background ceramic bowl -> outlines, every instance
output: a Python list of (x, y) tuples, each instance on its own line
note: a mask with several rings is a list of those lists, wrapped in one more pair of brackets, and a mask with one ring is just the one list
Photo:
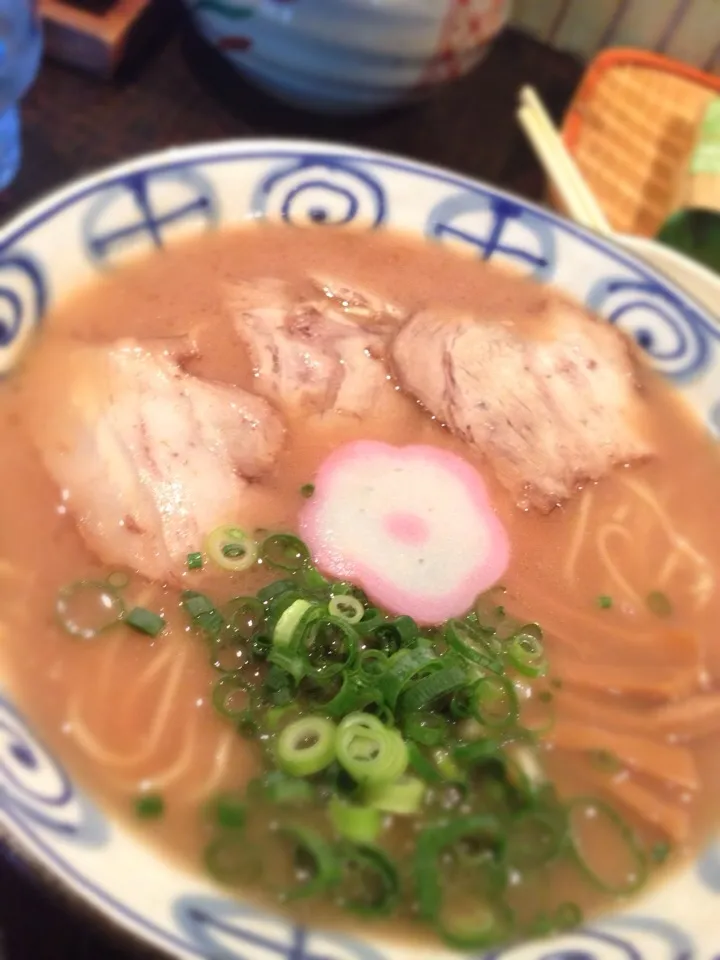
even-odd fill
[[(678, 386), (711, 430), (720, 435), (720, 325), (653, 269), (620, 249), (539, 208), (489, 187), (417, 163), (354, 149), (290, 141), (246, 141), (187, 148), (143, 158), (76, 183), (44, 200), (0, 231), (0, 372), (10, 373), (49, 306), (128, 255), (155, 251), (174, 240), (254, 218), (299, 224), (346, 224), (360, 230), (394, 226), (441, 244), (454, 244), (481, 258), (508, 262), (537, 280), (554, 283), (635, 336), (655, 366)], [(37, 868), (139, 938), (157, 945), (174, 957), (213, 960), (442, 960), (439, 949), (364, 941), (316, 930), (304, 930), (232, 897), (163, 858), (96, 806), (33, 731), (31, 703), (18, 706), (12, 680), (0, 666), (0, 822), (9, 841)], [(720, 905), (720, 844), (714, 842), (697, 861), (628, 910), (553, 941), (495, 952), (508, 960), (571, 960), (712, 960), (718, 956), (718, 909)]]
[(421, 94), (470, 70), (483, 57), (489, 41), (503, 26), (509, 15), (512, 0), (185, 0), (200, 33), (253, 83), (293, 104), (328, 113), (370, 112)]

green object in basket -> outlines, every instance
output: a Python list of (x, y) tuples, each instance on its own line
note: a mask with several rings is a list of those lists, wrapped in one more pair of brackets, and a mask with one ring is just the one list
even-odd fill
[(720, 274), (720, 98), (715, 98), (709, 105), (700, 126), (699, 134), (689, 165), (680, 208), (667, 219), (658, 233), (658, 240), (712, 269)]

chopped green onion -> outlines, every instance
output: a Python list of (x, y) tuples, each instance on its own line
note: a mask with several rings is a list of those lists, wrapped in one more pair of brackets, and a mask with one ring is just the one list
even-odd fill
[(426, 827), (420, 834), (416, 843), (414, 857), (414, 876), (419, 912), (424, 919), (433, 920), (438, 918), (443, 899), (443, 887), (441, 863), (446, 855), (468, 847), (481, 856), (481, 870), (491, 876), (493, 886), (502, 883), (505, 832), (499, 819), (490, 815), (481, 814), (458, 817), (445, 824)]
[(291, 594), (297, 597), (297, 593), (298, 585), (295, 580), (289, 579), (283, 579), (271, 583), (266, 586), (259, 589), (257, 593), (257, 599), (264, 604), (269, 606), (283, 596)]
[(71, 635), (86, 640), (93, 639), (122, 621), (125, 615), (125, 605), (115, 589), (105, 582), (86, 580), (81, 580), (60, 589), (56, 603), (56, 612), (60, 625)]
[(307, 499), (312, 497), (315, 491), (315, 485), (311, 483), (305, 483), (300, 488), (300, 492), (302, 497)]
[(657, 616), (663, 618), (667, 618), (671, 616), (673, 611), (672, 605), (666, 594), (660, 591), (651, 591), (647, 597), (647, 605), (650, 611)]
[(324, 705), (324, 712), (335, 718), (340, 718), (352, 712), (361, 710), (369, 704), (375, 701), (375, 695), (364, 675), (347, 671), (343, 676), (340, 688), (332, 699)]
[(272, 637), (274, 646), (284, 648), (291, 646), (292, 642), (296, 637), (296, 633), (306, 615), (315, 609), (315, 605), (306, 599), (296, 599), (288, 606), (277, 621)]
[(541, 807), (521, 812), (514, 820), (507, 839), (506, 857), (509, 864), (520, 871), (539, 867), (552, 861), (560, 854), (567, 837), (568, 827), (567, 818), (564, 813), (560, 814), (554, 807), (545, 809)]
[(223, 606), (221, 613), (231, 629), (235, 633), (243, 640), (250, 640), (256, 636), (264, 622), (265, 616), (265, 609), (262, 603), (254, 597), (239, 596), (232, 599)]
[(607, 595), (600, 595), (597, 599), (598, 606), (602, 609), (610, 609), (613, 605), (613, 601), (611, 596)]
[(450, 620), (445, 626), (444, 637), (449, 647), (464, 658), (481, 667), (495, 673), (501, 673), (503, 669), (502, 662), (499, 655), (501, 649), (495, 637), (493, 632), (484, 631), (480, 628), (474, 629), (466, 621)]
[(181, 593), (181, 602), (184, 609), (190, 618), (194, 626), (208, 636), (218, 635), (225, 624), (225, 620), (209, 598), (203, 594), (188, 590)]
[(475, 685), (474, 689), (473, 714), (480, 723), (490, 727), (504, 728), (510, 726), (517, 721), (519, 709), (517, 695), (511, 682), (506, 677), (492, 676), (480, 678)]
[(441, 778), (446, 781), (461, 782), (464, 778), (462, 773), (448, 749), (436, 749), (432, 754), (435, 767)]
[[(572, 800), (568, 806), (570, 837), (577, 862), (581, 870), (598, 888), (607, 893), (620, 896), (626, 896), (638, 890), (647, 878), (647, 864), (645, 855), (633, 831), (614, 809), (604, 802), (595, 798), (580, 797)], [(605, 827), (604, 833), (601, 839), (603, 851), (607, 851), (614, 842), (621, 847), (626, 856), (627, 866), (625, 877), (618, 880), (608, 879), (600, 873), (600, 867), (595, 867), (580, 834), (581, 828), (589, 825), (595, 829)]]
[(436, 784), (442, 782), (443, 778), (435, 765), (429, 760), (416, 743), (411, 742), (407, 744), (408, 751), (409, 765), (418, 776), (427, 783)]
[(224, 830), (238, 830), (244, 828), (246, 821), (246, 804), (242, 794), (234, 793), (222, 793), (212, 798), (206, 805), (205, 812), (212, 825)]
[(318, 679), (325, 680), (345, 671), (356, 663), (359, 648), (357, 633), (345, 619), (319, 614), (310, 621), (302, 635), (301, 646), (309, 673)]
[(295, 777), (291, 777), (278, 770), (273, 771), (266, 775), (262, 782), (264, 795), (269, 802), (280, 805), (301, 806), (312, 801), (314, 797), (314, 790), (310, 783), (306, 780)]
[(547, 663), (542, 642), (543, 635), (540, 627), (536, 624), (526, 624), (509, 640), (506, 650), (506, 654), (511, 664), (517, 671), (525, 676), (533, 678), (544, 675), (547, 669)]
[(338, 728), (336, 744), (336, 756), (339, 763), (357, 783), (377, 783), (394, 781), (404, 773), (408, 762), (407, 747), (401, 736), (396, 730), (387, 728), (375, 716), (365, 713), (352, 713), (343, 719)]
[(341, 618), (352, 624), (358, 623), (362, 620), (364, 613), (364, 608), (362, 603), (355, 597), (344, 595), (336, 595), (331, 598), (328, 607), (329, 613), (334, 617)]
[(263, 562), (273, 567), (292, 572), (300, 570), (310, 558), (308, 548), (296, 535), (279, 533), (268, 536), (263, 542), (260, 549), (260, 556)]
[(359, 669), (370, 679), (374, 679), (383, 675), (388, 667), (388, 656), (381, 650), (370, 649), (360, 651), (358, 658)]
[(341, 864), (343, 876), (343, 882), (340, 889), (341, 902), (346, 909), (364, 916), (379, 915), (388, 915), (394, 910), (400, 895), (400, 882), (397, 870), (387, 854), (379, 848), (364, 844), (348, 844), (341, 848)]
[(316, 895), (335, 885), (340, 877), (340, 862), (331, 845), (318, 833), (309, 828), (293, 827), (280, 827), (279, 835), (291, 843), (291, 854), (296, 873), (304, 876), (302, 880), (284, 892), (284, 897), (289, 900)]
[(257, 546), (253, 539), (241, 529), (233, 525), (224, 525), (217, 528), (208, 535), (205, 545), (208, 556), (215, 564), (225, 570), (232, 572), (243, 572), (249, 570), (255, 563), (257, 559)]
[(402, 695), (400, 702), (400, 707), (403, 713), (412, 714), (419, 710), (426, 709), (443, 697), (462, 687), (467, 683), (468, 677), (466, 669), (459, 665), (441, 666), (428, 675), (417, 680), (407, 686)]
[(279, 736), (276, 748), (277, 763), (284, 772), (295, 777), (305, 777), (316, 773), (328, 766), (335, 756), (336, 727), (332, 721), (321, 717), (306, 717), (288, 725)]
[(197, 570), (203, 568), (203, 555), (199, 552), (192, 552), (187, 555), (187, 566), (189, 570)]
[(401, 815), (414, 814), (418, 812), (422, 804), (426, 789), (426, 785), (416, 777), (405, 775), (392, 783), (379, 783), (369, 785), (365, 791), (365, 801), (372, 807), (383, 812)]
[(403, 731), (406, 738), (426, 746), (438, 746), (448, 738), (448, 721), (440, 714), (429, 712), (421, 712), (404, 718)]
[(125, 616), (124, 621), (127, 625), (136, 631), (154, 638), (158, 636), (166, 626), (165, 620), (159, 615), (145, 608), (139, 607), (135, 607)]
[(390, 709), (394, 709), (402, 691), (414, 676), (425, 670), (432, 664), (441, 666), (440, 660), (434, 651), (425, 647), (405, 648), (399, 650), (389, 658), (387, 671), (378, 680), (378, 685), (385, 702)]
[(213, 687), (212, 702), (214, 707), (220, 715), (230, 719), (237, 720), (243, 717), (247, 710), (247, 694), (250, 684), (249, 680), (242, 671), (236, 671), (222, 676)]
[(331, 822), (337, 834), (347, 840), (362, 844), (371, 843), (376, 839), (382, 828), (382, 815), (379, 809), (368, 806), (362, 806), (347, 802), (334, 794), (329, 801), (328, 811)]
[(154, 793), (147, 793), (139, 796), (135, 799), (134, 804), (135, 813), (138, 818), (145, 819), (157, 819), (161, 818), (165, 810), (165, 806), (163, 798), (160, 794)]

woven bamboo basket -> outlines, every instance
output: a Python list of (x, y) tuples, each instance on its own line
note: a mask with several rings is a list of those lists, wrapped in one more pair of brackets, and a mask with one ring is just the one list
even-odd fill
[[(688, 162), (695, 140), (699, 123), (709, 101), (720, 94), (720, 77), (701, 72), (680, 62), (656, 54), (630, 49), (613, 49), (600, 54), (590, 65), (567, 112), (562, 131), (564, 140), (615, 231), (653, 237), (674, 208), (679, 182)], [(557, 196), (552, 201), (561, 208)]]

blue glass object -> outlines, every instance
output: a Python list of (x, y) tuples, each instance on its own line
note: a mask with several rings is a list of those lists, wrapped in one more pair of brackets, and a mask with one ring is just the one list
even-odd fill
[(0, 189), (7, 187), (16, 175), (21, 163), (21, 142), (19, 108), (19, 101), (36, 76), (41, 58), (42, 38), (36, 0), (0, 0)]

